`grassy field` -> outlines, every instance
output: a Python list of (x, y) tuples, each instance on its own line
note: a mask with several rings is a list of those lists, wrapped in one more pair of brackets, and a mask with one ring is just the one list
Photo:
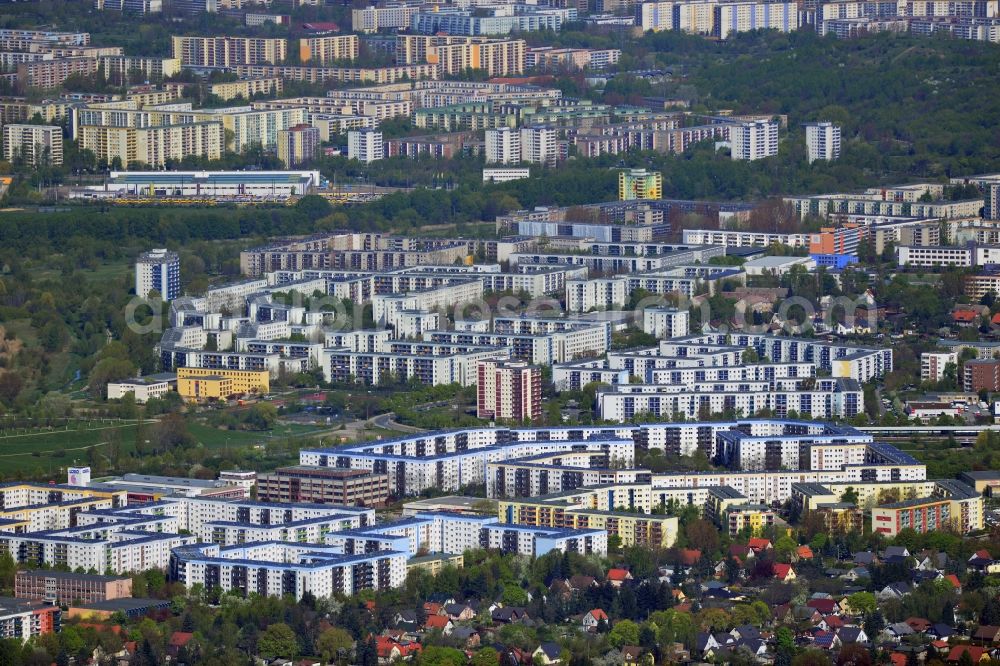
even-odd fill
[(123, 450), (130, 450), (133, 444), (136, 425), (132, 423), (109, 423), (81, 421), (69, 425), (31, 431), (0, 431), (0, 476), (7, 477), (19, 472), (31, 474), (41, 470), (50, 475), (64, 467), (86, 459), (86, 448), (107, 443), (110, 432), (116, 431), (120, 433)]
[[(124, 259), (102, 261), (94, 268), (82, 268), (76, 275), (90, 281), (98, 281), (124, 278), (133, 268), (133, 261)], [(39, 280), (49, 279), (54, 280), (63, 279), (63, 272), (57, 268), (40, 269), (36, 274)], [(50, 257), (50, 265), (64, 256), (56, 253)]]
[[(61, 481), (65, 467), (86, 461), (86, 448), (106, 444), (111, 433), (116, 431), (120, 434), (121, 450), (126, 455), (134, 449), (136, 423), (95, 420), (83, 420), (49, 428), (5, 428), (0, 422), (0, 479), (9, 479), (19, 475), (32, 478)], [(256, 432), (219, 429), (191, 419), (188, 424), (188, 429), (198, 443), (209, 449), (223, 449), (227, 447), (244, 447), (270, 444), (297, 437), (323, 433), (326, 445), (336, 443), (334, 437), (342, 432), (312, 425), (280, 423), (271, 432)], [(397, 433), (376, 428), (365, 431), (361, 439), (392, 436)], [(153, 427), (155, 422), (147, 420), (147, 427)], [(312, 438), (317, 445), (323, 440)]]
[(318, 432), (318, 428), (309, 425), (287, 424), (280, 424), (269, 432), (258, 432), (220, 429), (197, 422), (190, 422), (189, 430), (196, 440), (207, 448), (222, 448), (228, 446), (250, 446), (258, 444), (265, 444), (269, 441), (288, 438)]

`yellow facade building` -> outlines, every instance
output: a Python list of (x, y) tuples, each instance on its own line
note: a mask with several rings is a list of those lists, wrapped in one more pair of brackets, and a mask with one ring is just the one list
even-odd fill
[(761, 536), (767, 529), (775, 524), (775, 513), (764, 505), (756, 504), (743, 504), (726, 507), (724, 522), (730, 536), (735, 537), (745, 530), (749, 531), (752, 536)]
[(265, 78), (246, 79), (229, 82), (214, 83), (209, 85), (209, 92), (220, 99), (226, 101), (238, 98), (242, 98), (247, 100), (256, 95), (279, 95), (283, 90), (283, 79), (276, 77), (263, 77)]
[(233, 379), (216, 375), (207, 375), (207, 376), (178, 379), (178, 391), (183, 398), (191, 401), (212, 400), (224, 400), (235, 394), (233, 390)]
[(464, 557), (460, 554), (439, 553), (413, 557), (408, 560), (406, 565), (407, 573), (415, 569), (423, 569), (433, 576), (437, 576), (444, 568), (450, 566), (456, 568), (462, 568), (464, 563)]
[(178, 392), (182, 398), (191, 399), (225, 398), (231, 395), (250, 394), (250, 393), (265, 394), (269, 392), (269, 374), (267, 370), (239, 370), (208, 368), (177, 368)]
[(491, 76), (511, 76), (524, 74), (526, 45), (523, 39), (495, 39), (484, 37), (441, 35), (397, 35), (395, 47), (396, 62), (400, 64), (430, 63), (441, 66), (441, 73), (447, 75), (460, 74), (468, 70), (483, 70)]
[(670, 548), (676, 543), (678, 532), (678, 518), (671, 516), (594, 509), (550, 503), (544, 498), (499, 499), (499, 518), (501, 522), (533, 526), (581, 529), (598, 529), (607, 531), (609, 535), (616, 535), (621, 541), (622, 546), (640, 545), (655, 548)]

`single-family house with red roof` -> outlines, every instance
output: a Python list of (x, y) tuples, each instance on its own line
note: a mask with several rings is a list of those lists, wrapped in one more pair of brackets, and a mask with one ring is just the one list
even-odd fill
[(837, 604), (833, 599), (827, 598), (814, 598), (807, 601), (806, 605), (817, 610), (821, 613), (825, 615), (833, 614), (837, 609)]
[(451, 621), (447, 616), (437, 615), (429, 615), (426, 620), (425, 627), (426, 630), (440, 630), (444, 635), (449, 635), (453, 629), (453, 625)]
[(952, 647), (949, 653), (946, 661), (950, 663), (958, 663), (962, 657), (963, 653), (968, 653), (973, 663), (977, 663), (989, 660), (989, 653), (987, 648), (978, 646), (964, 645)]
[(588, 631), (596, 631), (602, 619), (607, 624), (609, 620), (607, 614), (601, 608), (595, 608), (585, 614), (581, 620), (581, 624), (584, 629)]
[(774, 563), (772, 570), (775, 578), (780, 581), (787, 582), (794, 580), (796, 577), (794, 570), (790, 564)]
[(626, 580), (632, 580), (632, 575), (628, 570), (619, 568), (609, 569), (606, 575), (606, 580), (615, 587), (620, 587)]
[(412, 659), (414, 655), (419, 654), (422, 649), (421, 644), (414, 642), (400, 642), (384, 636), (377, 636), (375, 640), (377, 656), (380, 663), (391, 663), (395, 661)]
[(188, 632), (174, 631), (168, 640), (167, 647), (167, 653), (176, 658), (180, 650), (188, 644), (193, 639), (193, 633)]
[(701, 558), (702, 554), (700, 550), (696, 549), (680, 549), (678, 552), (678, 560), (683, 566), (690, 567), (695, 565)]

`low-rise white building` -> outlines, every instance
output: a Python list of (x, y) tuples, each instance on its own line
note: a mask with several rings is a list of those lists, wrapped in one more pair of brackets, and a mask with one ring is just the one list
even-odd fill
[(484, 168), (482, 171), (482, 181), (485, 183), (501, 183), (530, 178), (530, 168), (526, 167), (522, 168), (512, 168)]
[(171, 390), (176, 390), (176, 376), (171, 374), (164, 374), (123, 380), (115, 382), (109, 382), (107, 386), (107, 398), (110, 400), (123, 398), (127, 394), (131, 393), (138, 404), (144, 404), (151, 398), (162, 398)]
[(745, 261), (742, 268), (748, 276), (774, 275), (779, 276), (786, 274), (795, 267), (800, 267), (807, 271), (812, 271), (816, 269), (816, 261), (810, 257), (787, 257), (769, 256)]

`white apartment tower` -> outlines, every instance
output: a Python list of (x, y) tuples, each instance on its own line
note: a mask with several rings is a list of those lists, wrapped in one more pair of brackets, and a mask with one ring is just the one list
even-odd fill
[(164, 300), (172, 300), (180, 296), (180, 263), (178, 254), (164, 249), (154, 249), (149, 252), (143, 254), (137, 259), (135, 267), (135, 290), (138, 297), (147, 298), (152, 291), (158, 292)]
[(485, 163), (510, 164), (515, 164), (521, 161), (521, 137), (518, 131), (509, 127), (496, 128), (485, 131)]
[(746, 122), (733, 127), (730, 134), (732, 159), (737, 160), (751, 161), (777, 155), (778, 151), (778, 122), (760, 120), (751, 122)]
[(62, 128), (57, 126), (19, 124), (8, 124), (3, 127), (3, 155), (5, 160), (10, 161), (20, 158), (27, 164), (34, 167), (45, 165), (61, 165), (63, 161), (63, 143)]
[(662, 339), (682, 337), (690, 334), (690, 320), (688, 310), (669, 307), (648, 307), (643, 310), (643, 331)]
[(365, 164), (383, 159), (385, 155), (382, 132), (366, 128), (348, 131), (348, 158), (357, 160)]
[(810, 163), (820, 160), (831, 161), (839, 158), (841, 149), (841, 128), (829, 122), (806, 123), (806, 140), (808, 160)]
[(521, 161), (540, 164), (551, 167), (555, 166), (558, 160), (557, 129), (543, 126), (534, 126), (520, 129)]

